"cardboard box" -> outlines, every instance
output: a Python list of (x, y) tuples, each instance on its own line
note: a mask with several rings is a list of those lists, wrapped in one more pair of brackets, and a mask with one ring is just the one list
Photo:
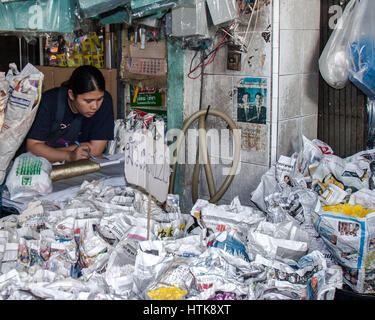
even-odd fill
[(122, 59), (121, 64), (120, 79), (125, 82), (134, 86), (138, 86), (144, 88), (167, 88), (167, 50), (166, 41), (151, 42), (146, 42), (144, 49), (140, 49), (140, 43), (135, 44), (127, 40), (127, 37), (122, 44)]
[[(61, 67), (39, 66), (35, 67), (44, 74), (43, 91), (45, 91), (57, 87), (61, 86), (61, 84), (69, 79), (72, 73), (75, 68)], [(113, 101), (113, 106), (114, 116), (117, 120), (117, 69), (100, 69), (104, 77), (106, 84), (106, 90), (111, 94)]]

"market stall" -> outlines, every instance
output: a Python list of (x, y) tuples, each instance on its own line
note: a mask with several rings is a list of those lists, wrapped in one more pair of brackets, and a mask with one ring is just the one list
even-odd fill
[[(278, 156), (272, 152), (270, 127), (271, 98), (269, 78), (237, 73), (245, 67), (254, 72), (251, 60), (253, 52), (262, 52), (261, 58), (255, 57), (256, 72), (267, 66), (269, 39), (268, 31), (261, 30), (261, 51), (251, 42), (259, 12), (261, 23), (267, 25), (270, 1), (161, 0), (61, 1), (41, 0), (35, 1), (0, 1), (1, 30), (37, 40), (39, 48), (39, 62), (19, 59), (0, 78), (0, 193), (0, 285), (1, 298), (5, 300), (329, 300), (351, 295), (372, 298), (374, 293), (374, 239), (372, 223), (375, 211), (374, 194), (374, 150), (365, 150), (342, 159), (324, 142), (301, 135), (302, 146), (295, 152)], [(84, 65), (96, 66), (104, 76), (107, 90), (113, 98), (114, 139), (107, 142), (103, 155), (79, 161), (50, 162), (29, 152), (18, 152), (35, 118), (43, 92), (62, 84), (76, 68)], [(168, 130), (185, 128), (175, 113), (177, 104), (187, 116), (189, 110), (182, 109), (189, 103), (199, 105), (199, 129), (206, 129), (208, 115), (223, 115), (238, 140), (227, 145), (237, 147), (235, 169), (226, 171), (231, 178), (219, 198), (214, 201), (194, 190), (193, 204), (187, 208), (187, 183), (174, 189), (174, 181), (179, 172), (173, 155), (174, 137)], [(214, 99), (220, 100), (229, 91), (233, 109), (217, 112), (213, 106), (204, 107), (204, 80), (215, 77), (215, 73), (229, 72), (231, 85), (237, 80), (235, 89), (226, 87), (226, 80), (210, 87)], [(255, 153), (257, 166), (267, 154), (267, 169), (258, 177), (245, 167)], [(251, 178), (252, 190), (245, 183), (241, 196), (226, 192), (230, 185)], [(227, 66), (209, 66), (226, 47)], [(182, 49), (192, 56), (187, 72), (179, 63)], [(202, 150), (185, 153), (198, 162)], [(191, 84), (182, 94), (177, 90), (187, 82)], [(192, 82), (200, 78), (200, 88)], [(172, 169), (173, 187), (169, 188)], [(211, 68), (211, 74), (205, 74), (205, 68)], [(210, 167), (213, 160), (204, 159)], [(213, 122), (218, 129), (222, 123)]]

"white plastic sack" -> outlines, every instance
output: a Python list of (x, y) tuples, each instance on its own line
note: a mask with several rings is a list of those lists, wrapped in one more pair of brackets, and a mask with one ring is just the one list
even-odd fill
[(249, 247), (249, 251), (258, 253), (267, 258), (275, 259), (287, 263), (295, 263), (307, 253), (309, 248), (310, 238), (307, 232), (298, 227), (296, 223), (292, 222), (283, 222), (276, 224), (263, 221), (255, 229), (251, 229), (248, 234)]
[[(8, 100), (3, 127), (0, 133), (0, 185), (4, 181), (8, 167), (16, 152), (21, 145), (31, 126), (35, 118), (40, 103), (42, 83), (44, 78), (43, 74), (30, 64), (25, 67), (21, 73), (17, 73), (14, 66), (10, 64), (11, 69), (7, 74), (6, 79), (10, 86), (11, 95)], [(19, 104), (14, 101), (15, 95), (16, 95), (20, 98), (27, 96), (30, 102), (27, 108), (21, 108)], [(24, 94), (21, 92), (25, 87), (28, 92)], [(9, 104), (12, 106), (8, 108)], [(10, 101), (12, 97), (12, 103)]]
[(30, 197), (47, 194), (52, 192), (52, 182), (50, 178), (50, 174), (52, 169), (52, 166), (50, 162), (44, 158), (36, 156), (29, 152), (22, 154), (16, 158), (12, 166), (6, 181), (6, 185), (9, 191), (11, 200), (23, 197)]
[(124, 123), (123, 119), (116, 119), (114, 122), (114, 139), (109, 141), (108, 142), (106, 148), (106, 153), (112, 155), (116, 153), (120, 147), (119, 146), (120, 142), (121, 144), (121, 139), (119, 134), (120, 130), (124, 127)]
[(162, 274), (166, 271), (173, 261), (173, 256), (169, 256), (166, 252), (161, 241), (143, 241), (139, 243), (140, 246), (137, 252), (135, 263), (135, 269), (133, 275), (133, 292), (139, 296), (142, 297), (146, 288), (152, 283), (160, 278)]
[(208, 228), (216, 232), (229, 231), (233, 231), (240, 234), (240, 236), (244, 236), (247, 234), (247, 230), (252, 226), (257, 224), (261, 221), (267, 219), (263, 212), (252, 207), (241, 205), (238, 197), (235, 197), (230, 205), (217, 205), (210, 203), (206, 200), (198, 199), (191, 211), (191, 216), (198, 218), (202, 228)]

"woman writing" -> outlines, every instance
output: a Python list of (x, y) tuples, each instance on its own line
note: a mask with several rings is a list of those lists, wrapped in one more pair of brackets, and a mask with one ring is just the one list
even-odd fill
[(110, 95), (105, 89), (105, 80), (100, 70), (92, 66), (81, 66), (74, 70), (69, 80), (60, 87), (49, 90), (43, 93), (38, 112), (26, 139), (26, 150), (37, 156), (43, 157), (51, 162), (64, 161), (69, 162), (89, 158), (91, 154), (96, 157), (101, 155), (105, 149), (108, 140), (114, 140), (114, 120), (112, 99)]

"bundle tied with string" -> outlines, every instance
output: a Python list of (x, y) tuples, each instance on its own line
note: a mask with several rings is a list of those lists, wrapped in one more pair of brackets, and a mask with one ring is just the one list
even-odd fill
[(100, 165), (87, 159), (83, 159), (72, 162), (66, 163), (61, 165), (57, 165), (53, 166), (50, 176), (52, 181), (56, 181), (69, 178), (78, 176), (94, 172), (100, 170)]

